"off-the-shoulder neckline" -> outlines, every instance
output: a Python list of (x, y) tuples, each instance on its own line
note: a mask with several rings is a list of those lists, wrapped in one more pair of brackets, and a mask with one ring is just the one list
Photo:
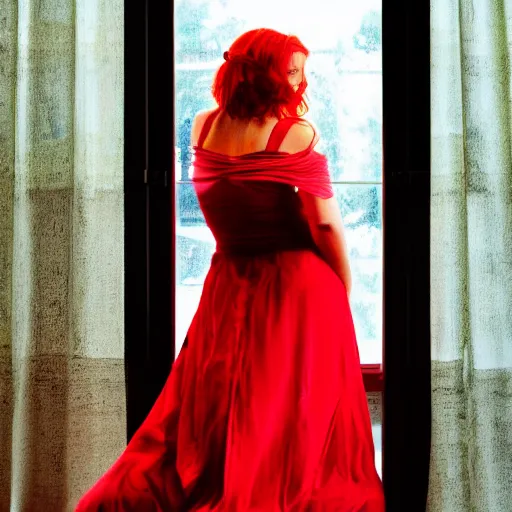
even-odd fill
[(196, 145), (192, 147), (195, 152), (201, 151), (218, 157), (223, 158), (230, 160), (234, 160), (247, 158), (253, 156), (268, 155), (270, 156), (295, 157), (308, 152), (314, 151), (314, 148), (309, 147), (296, 153), (292, 153), (280, 151), (273, 151), (263, 150), (236, 155), (229, 155), (222, 153), (214, 151)]

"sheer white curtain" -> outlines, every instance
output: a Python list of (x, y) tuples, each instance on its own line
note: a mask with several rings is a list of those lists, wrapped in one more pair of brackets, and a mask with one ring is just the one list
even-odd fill
[(512, 508), (512, 199), (511, 116), (512, 0), (432, 0), (431, 5), (432, 83), (432, 228), (431, 237), (432, 289), (431, 293), (433, 434), (428, 508), (430, 512), (510, 512)]
[(72, 510), (77, 498), (116, 459), (126, 442), (123, 349), (124, 337), (123, 186), (123, 0), (0, 0), (0, 437), (0, 511)]

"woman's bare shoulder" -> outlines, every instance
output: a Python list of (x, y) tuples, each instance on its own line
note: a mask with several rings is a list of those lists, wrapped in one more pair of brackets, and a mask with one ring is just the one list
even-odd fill
[(211, 110), (206, 110), (198, 112), (194, 118), (191, 129), (191, 145), (193, 146), (197, 145), (201, 132), (205, 122), (209, 115), (216, 111), (218, 109), (209, 109)]
[(291, 153), (296, 153), (304, 150), (308, 148), (312, 145), (316, 145), (319, 139), (319, 134), (317, 129), (311, 121), (302, 118), (292, 125), (283, 140), (280, 151)]

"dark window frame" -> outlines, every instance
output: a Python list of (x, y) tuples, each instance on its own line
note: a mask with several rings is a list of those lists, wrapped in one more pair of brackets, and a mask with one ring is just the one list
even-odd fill
[(173, 5), (171, 0), (148, 1), (143, 2), (125, 2), (125, 137), (124, 158), (125, 180), (125, 356), (127, 407), (127, 436), (129, 440), (146, 417), (164, 385), (174, 360), (174, 330), (175, 325), (174, 288), (175, 275), (173, 262), (175, 257), (173, 212), (174, 208), (174, 182), (168, 178), (172, 172), (174, 157), (174, 127), (173, 14)]
[(426, 0), (410, 2), (395, 0), (383, 0), (383, 104), (384, 186), (383, 196), (384, 220), (384, 300), (383, 419), (383, 475), (388, 511), (424, 512), (426, 508), (429, 473), (431, 416), (430, 393), (430, 3)]

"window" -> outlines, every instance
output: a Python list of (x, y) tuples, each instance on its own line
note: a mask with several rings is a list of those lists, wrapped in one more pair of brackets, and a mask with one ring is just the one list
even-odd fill
[(176, 158), (175, 167), (176, 191), (176, 355), (180, 350), (200, 298), (202, 287), (216, 244), (202, 216), (191, 181), (190, 131), (192, 119), (198, 111), (216, 107), (210, 91), (215, 70), (223, 63), (223, 53), (237, 36), (252, 28), (267, 27), (298, 35), (311, 52), (306, 67), (310, 111), (307, 116), (319, 129), (322, 138), (317, 149), (329, 158), (331, 176), (344, 219), (354, 281), (351, 302), (362, 364), (372, 366), (365, 375), (370, 409), (372, 418), (378, 468), (381, 460), (381, 398), (378, 380), (382, 358), (382, 324), (383, 298), (382, 277), (382, 100), (381, 0), (361, 0), (356, 3), (345, 0), (339, 3), (335, 14), (331, 0), (316, 0), (314, 10), (307, 4), (261, 0), (257, 3), (246, 0), (176, 0), (175, 5), (175, 91)]
[(382, 360), (382, 65), (381, 38), (381, 0), (365, 0), (354, 3), (346, 0), (338, 4), (338, 16), (333, 13), (331, 0), (318, 0), (314, 10), (293, 2), (292, 7), (288, 2), (228, 0), (213, 2), (209, 0), (178, 0), (175, 4), (176, 34), (175, 48), (176, 118), (177, 264), (177, 312), (176, 353), (178, 353), (199, 300), (203, 283), (215, 245), (213, 238), (205, 224), (191, 182), (190, 126), (197, 111), (216, 107), (210, 92), (214, 72), (222, 62), (222, 55), (236, 37), (247, 30), (263, 26), (298, 35), (312, 52), (306, 68), (310, 109), (308, 116), (320, 130), (322, 139), (317, 148), (328, 157), (336, 195), (343, 214), (354, 280), (351, 304), (357, 333), (362, 364), (380, 364)]

